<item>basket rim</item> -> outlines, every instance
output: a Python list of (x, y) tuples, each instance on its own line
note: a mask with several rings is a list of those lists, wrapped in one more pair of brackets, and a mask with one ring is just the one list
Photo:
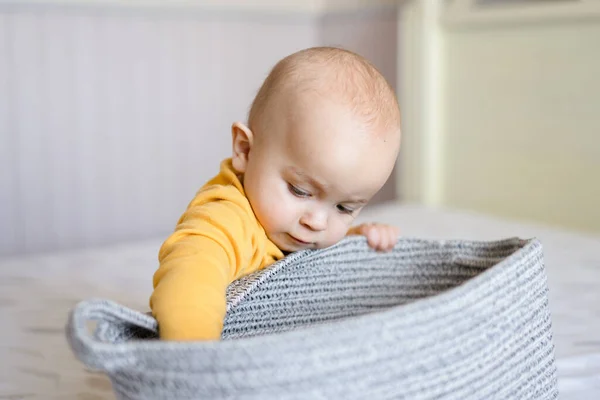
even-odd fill
[[(502, 245), (514, 244), (517, 249), (498, 263), (458, 285), (433, 296), (422, 298), (408, 303), (369, 313), (321, 323), (299, 327), (293, 330), (226, 340), (202, 341), (184, 341), (136, 340), (120, 343), (94, 342), (94, 348), (103, 351), (111, 351), (123, 354), (130, 354), (130, 360), (143, 359), (159, 352), (183, 352), (198, 351), (208, 355), (217, 356), (224, 353), (231, 353), (239, 350), (248, 351), (279, 343), (294, 343), (307, 336), (317, 340), (328, 341), (332, 331), (348, 330), (360, 325), (384, 318), (435, 309), (436, 305), (447, 303), (451, 300), (467, 295), (470, 291), (478, 288), (488, 280), (509, 273), (515, 261), (526, 258), (525, 254), (542, 255), (542, 244), (537, 238), (526, 239), (514, 238), (488, 241), (454, 239), (450, 240), (436, 240), (412, 238), (403, 238), (404, 242), (421, 243), (429, 245), (450, 246), (456, 245), (493, 248)], [(79, 303), (75, 308), (98, 306), (115, 308), (136, 314), (136, 318), (154, 320), (151, 316), (128, 309), (110, 300), (98, 299), (91, 299)], [(273, 274), (293, 263), (325, 250), (307, 250), (295, 253), (273, 264)], [(342, 246), (349, 241), (367, 242), (364, 237), (350, 238), (329, 248), (336, 246)]]

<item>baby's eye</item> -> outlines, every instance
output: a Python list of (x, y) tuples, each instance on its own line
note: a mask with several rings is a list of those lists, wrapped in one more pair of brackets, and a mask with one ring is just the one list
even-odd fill
[(339, 212), (347, 214), (352, 214), (355, 210), (340, 204), (339, 203), (336, 207)]
[(306, 198), (311, 196), (310, 193), (298, 188), (291, 184), (288, 184), (288, 187), (291, 193), (298, 197)]

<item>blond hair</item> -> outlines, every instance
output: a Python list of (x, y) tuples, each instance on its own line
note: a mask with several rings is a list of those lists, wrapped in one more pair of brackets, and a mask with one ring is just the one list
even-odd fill
[(260, 88), (252, 103), (248, 117), (248, 125), (251, 130), (257, 130), (271, 101), (279, 94), (287, 90), (292, 90), (297, 93), (305, 91), (314, 91), (323, 96), (336, 96), (336, 100), (349, 105), (354, 115), (359, 117), (365, 124), (397, 128), (399, 131), (400, 115), (398, 103), (394, 91), (384, 77), (366, 58), (347, 50), (334, 47), (313, 47), (296, 52), (282, 59), (274, 66)]

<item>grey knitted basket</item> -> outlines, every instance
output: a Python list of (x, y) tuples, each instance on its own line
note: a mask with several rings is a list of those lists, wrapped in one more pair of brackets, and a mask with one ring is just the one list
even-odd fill
[[(157, 323), (152, 317), (105, 300), (92, 300), (79, 303), (70, 314), (67, 329), (68, 341), (77, 358), (87, 366), (108, 373), (118, 399), (406, 399), (555, 399), (558, 395), (551, 322), (541, 244), (536, 240), (511, 239), (489, 242), (401, 239), (391, 253), (378, 253), (369, 249), (364, 237), (350, 237), (328, 249), (295, 253), (267, 269), (232, 284), (228, 291), (228, 309), (221, 341), (188, 343), (157, 341)], [(98, 321), (94, 334), (90, 334), (87, 325), (88, 320)]]

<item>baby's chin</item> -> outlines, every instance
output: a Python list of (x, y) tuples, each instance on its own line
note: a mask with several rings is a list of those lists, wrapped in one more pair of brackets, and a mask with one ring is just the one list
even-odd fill
[(275, 235), (273, 235), (267, 234), (267, 236), (271, 242), (273, 242), (278, 249), (285, 253), (290, 253), (298, 250), (292, 248), (291, 246), (282, 239), (280, 239)]

